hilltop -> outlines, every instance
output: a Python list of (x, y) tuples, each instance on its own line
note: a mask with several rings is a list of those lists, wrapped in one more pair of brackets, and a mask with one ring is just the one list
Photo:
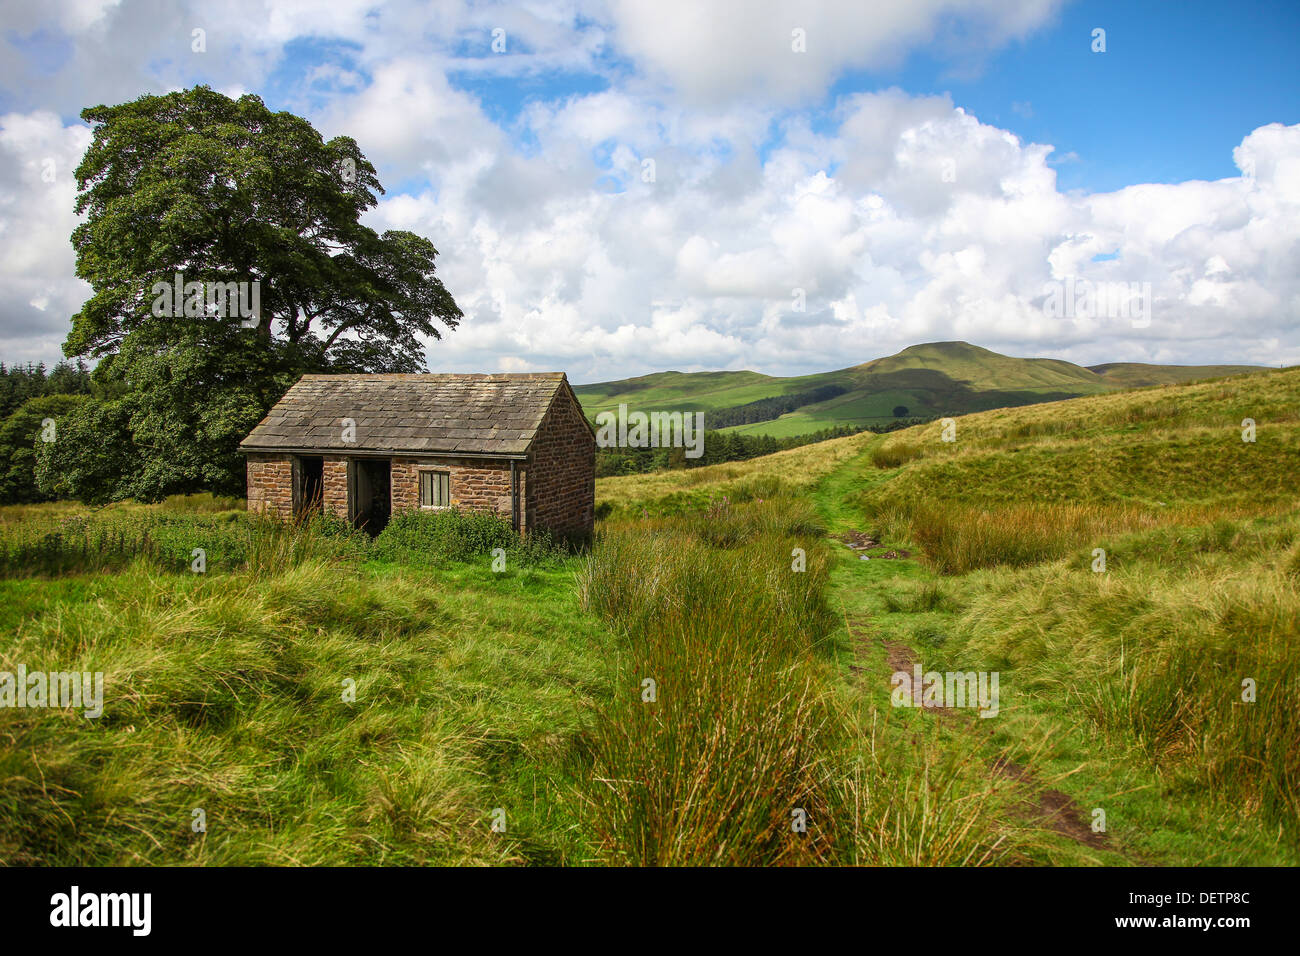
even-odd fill
[(780, 437), (805, 434), (840, 425), (874, 425), (905, 417), (932, 418), (1067, 399), (1144, 385), (1168, 384), (1253, 371), (1251, 366), (1168, 366), (1115, 363), (1087, 368), (1063, 360), (1011, 357), (962, 341), (916, 344), (897, 353), (839, 370), (794, 377), (774, 377), (751, 371), (662, 372), (622, 380), (577, 386), (576, 391), (589, 417), (624, 403), (641, 410), (667, 409), (706, 412), (706, 426)]

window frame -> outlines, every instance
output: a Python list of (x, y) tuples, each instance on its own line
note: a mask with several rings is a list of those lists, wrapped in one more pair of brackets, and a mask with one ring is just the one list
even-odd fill
[[(420, 510), (445, 510), (451, 507), (451, 474), (449, 469), (427, 468), (420, 468), (417, 472), (417, 497)], [(432, 497), (436, 498), (437, 487), (434, 483), (441, 477), (446, 477), (446, 504), (425, 504), (423, 493), (425, 475), (430, 476)]]

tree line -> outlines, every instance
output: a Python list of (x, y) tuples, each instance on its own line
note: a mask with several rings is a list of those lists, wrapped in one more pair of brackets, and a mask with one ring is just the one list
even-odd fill
[(717, 429), (772, 420), (794, 411), (800, 407), (825, 401), (849, 391), (845, 385), (831, 384), (812, 389), (758, 400), (706, 413), (710, 422)]
[(38, 489), (35, 479), (36, 446), (43, 436), (52, 439), (56, 433), (58, 419), (87, 401), (92, 392), (91, 374), (84, 362), (79, 360), (74, 364), (62, 360), (49, 370), (44, 363), (7, 366), (0, 362), (0, 504), (33, 503), (48, 500), (53, 496)]

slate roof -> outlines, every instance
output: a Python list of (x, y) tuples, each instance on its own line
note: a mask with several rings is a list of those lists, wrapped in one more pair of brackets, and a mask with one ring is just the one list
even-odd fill
[[(527, 453), (546, 412), (559, 390), (569, 390), (565, 374), (559, 372), (511, 374), (354, 374), (302, 376), (239, 446), (242, 452), (275, 451), (442, 454), (521, 456)], [(355, 442), (343, 442), (343, 418), (355, 420)]]

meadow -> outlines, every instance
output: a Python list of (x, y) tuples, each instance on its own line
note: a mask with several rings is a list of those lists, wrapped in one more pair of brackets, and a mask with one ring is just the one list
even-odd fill
[[(1300, 863), (1300, 520), (1295, 493), (1300, 371), (1281, 371), (977, 413), (956, 419), (955, 441), (943, 441), (942, 423), (838, 439), (740, 463), (599, 480), (600, 521), (591, 548), (571, 552), (474, 516), (395, 521), (375, 542), (332, 522), (263, 523), (210, 496), (92, 510), (62, 504), (0, 509), (0, 669), (104, 671), (106, 714), (95, 721), (61, 709), (0, 709), (0, 860), (10, 864), (214, 864), (725, 865), (1286, 864)], [(999, 671), (1003, 698), (995, 720), (951, 710), (892, 706), (890, 675), (915, 663), (934, 670)], [(1256, 422), (1255, 442), (1242, 441), (1244, 418)]]

